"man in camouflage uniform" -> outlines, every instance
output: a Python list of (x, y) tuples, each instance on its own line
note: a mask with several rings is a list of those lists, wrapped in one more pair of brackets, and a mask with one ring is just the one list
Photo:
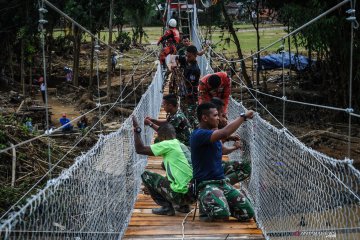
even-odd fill
[(230, 184), (233, 185), (249, 178), (251, 173), (251, 165), (249, 160), (246, 159), (241, 162), (237, 161), (222, 161), (222, 166), (224, 170), (225, 177), (228, 179)]
[(196, 59), (198, 52), (197, 48), (193, 45), (187, 46), (185, 57), (179, 57), (178, 60), (184, 69), (184, 81), (185, 89), (184, 94), (180, 96), (181, 100), (181, 108), (188, 119), (190, 123), (192, 128), (194, 129), (198, 127), (198, 122), (196, 116), (196, 111), (198, 96), (198, 89), (199, 81), (201, 73), (198, 65)]
[[(190, 153), (187, 147), (176, 139), (175, 129), (170, 124), (166, 123), (160, 126), (158, 130), (158, 137), (160, 142), (147, 146), (144, 145), (141, 139), (141, 130), (134, 116), (133, 118), (135, 147), (137, 154), (152, 156), (161, 156), (164, 158), (164, 162), (166, 173), (166, 177), (164, 177), (159, 174), (148, 171), (145, 171), (141, 176), (144, 186), (146, 187), (152, 198), (161, 207), (159, 208), (152, 209), (152, 214), (175, 216), (175, 210), (188, 213), (189, 209), (188, 205), (194, 202), (193, 193), (188, 189), (188, 185), (192, 177), (192, 171), (190, 163)], [(181, 206), (178, 208), (174, 210), (174, 205)]]
[[(228, 179), (225, 177), (221, 162), (222, 154), (228, 150), (222, 145), (221, 140), (231, 136), (247, 118), (253, 118), (253, 111), (249, 111), (241, 115), (222, 129), (218, 129), (219, 118), (217, 109), (215, 105), (211, 103), (203, 103), (198, 106), (197, 111), (197, 116), (200, 123), (199, 128), (193, 131), (190, 138), (191, 156), (193, 171), (193, 181), (197, 187), (200, 213), (200, 219), (205, 221), (220, 220), (227, 220), (231, 215), (241, 221), (248, 221), (254, 216), (254, 212), (249, 200), (230, 184)], [(239, 147), (234, 145), (234, 148)]]
[[(224, 170), (225, 177), (229, 179), (231, 185), (232, 184), (233, 185), (240, 182), (245, 180), (250, 177), (251, 171), (251, 165), (249, 160), (244, 157), (241, 162), (237, 161), (222, 161), (222, 166)], [(212, 98), (210, 102), (213, 103), (216, 107), (218, 112), (219, 118), (218, 130), (219, 129), (221, 129), (225, 127), (228, 123), (227, 115), (224, 111), (224, 102), (219, 98), (216, 97)], [(236, 135), (232, 135), (226, 139), (222, 140), (223, 142), (230, 141), (236, 141), (234, 142), (240, 141), (240, 137)]]
[(176, 137), (179, 141), (189, 147), (189, 140), (191, 132), (191, 127), (187, 119), (182, 111), (178, 107), (177, 96), (170, 94), (163, 97), (163, 102), (162, 104), (164, 109), (167, 114), (166, 120), (162, 120), (152, 119), (150, 117), (146, 117), (144, 123), (153, 128), (156, 132), (160, 126), (165, 123), (170, 123), (175, 129), (176, 133)]

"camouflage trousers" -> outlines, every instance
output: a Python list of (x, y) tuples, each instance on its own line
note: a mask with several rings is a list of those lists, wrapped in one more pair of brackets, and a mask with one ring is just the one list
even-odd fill
[(233, 185), (242, 181), (246, 180), (250, 176), (251, 172), (251, 163), (247, 160), (246, 160), (242, 162), (234, 161), (222, 161), (222, 166), (224, 170), (225, 177), (229, 179), (231, 185)]
[(223, 219), (231, 216), (241, 221), (246, 221), (250, 219), (254, 216), (254, 211), (250, 202), (250, 201), (231, 185), (229, 184), (227, 178), (222, 180), (215, 180), (203, 181), (198, 185), (199, 195), (198, 194), (200, 216), (206, 216), (211, 219)]
[(192, 129), (197, 129), (199, 125), (196, 112), (197, 106), (197, 102), (195, 101), (190, 100), (186, 98), (183, 98), (181, 104), (181, 109), (188, 120), (190, 124)]
[(149, 171), (145, 171), (141, 176), (144, 185), (148, 190), (153, 200), (160, 206), (169, 207), (173, 205), (177, 205), (181, 206), (194, 203), (195, 201), (190, 190), (186, 194), (174, 192), (170, 187), (170, 183), (167, 178), (155, 173)]

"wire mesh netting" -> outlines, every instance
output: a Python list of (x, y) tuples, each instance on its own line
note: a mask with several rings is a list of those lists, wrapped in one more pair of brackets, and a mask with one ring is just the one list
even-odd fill
[[(352, 162), (348, 160), (340, 161), (329, 157), (309, 148), (285, 131), (274, 127), (257, 115), (253, 120), (245, 123), (237, 131), (243, 142), (244, 150), (242, 154), (231, 153), (230, 160), (237, 161), (251, 160), (252, 173), (249, 181), (243, 183), (243, 188), (254, 204), (256, 213), (256, 219), (258, 224), (267, 238), (284, 239), (296, 236), (302, 239), (320, 239), (332, 237), (339, 239), (360, 239), (359, 218), (360, 214), (359, 197), (360, 191), (359, 187), (360, 173), (352, 166)], [(245, 109), (241, 104), (232, 99), (229, 108), (229, 118), (233, 119), (239, 116)]]
[[(229, 155), (231, 161), (251, 161), (252, 172), (250, 179), (242, 183), (242, 189), (252, 201), (255, 209), (257, 223), (267, 239), (289, 239), (295, 237), (299, 239), (360, 239), (360, 172), (353, 167), (351, 160), (336, 160), (307, 147), (285, 130), (276, 128), (256, 114), (252, 121), (245, 122), (236, 132), (242, 138), (243, 148), (243, 153), (235, 152)], [(230, 122), (247, 109), (240, 103), (231, 98), (228, 111), (228, 115)], [(194, 12), (193, 21), (192, 41), (198, 49), (202, 48), (197, 26), (196, 10)], [(203, 76), (213, 72), (207, 57), (203, 56), (197, 59)]]
[[(360, 174), (352, 165), (350, 160), (338, 161), (307, 147), (285, 130), (275, 128), (257, 114), (254, 119), (243, 124), (237, 131), (243, 141), (243, 152), (230, 154), (230, 159), (234, 161), (251, 161), (252, 172), (250, 179), (242, 183), (242, 188), (254, 204), (257, 222), (267, 239), (285, 239), (295, 237), (299, 239), (360, 239), (360, 197)], [(77, 158), (74, 164), (57, 178), (48, 182), (45, 188), (29, 199), (25, 205), (10, 215), (0, 226), (0, 239), (117, 239), (122, 237), (127, 227), (141, 182), (140, 176), (146, 166), (146, 158), (135, 153), (131, 121), (129, 117), (118, 131), (101, 137), (95, 146), (85, 154)], [(153, 81), (132, 114), (142, 123), (145, 116), (157, 117), (159, 111), (162, 97), (162, 76), (159, 65)], [(231, 99), (229, 106), (229, 120), (233, 119), (246, 110), (242, 104)], [(197, 32), (197, 22), (196, 9), (194, 9), (192, 19), (192, 41), (200, 49), (201, 42)], [(214, 72), (204, 55), (199, 60), (199, 65), (203, 75)], [(150, 144), (154, 132), (148, 127), (142, 134), (146, 144)]]
[[(119, 130), (106, 136), (101, 136), (95, 146), (86, 153), (76, 159), (75, 163), (67, 170), (62, 173), (58, 178), (48, 181), (46, 187), (27, 200), (26, 204), (18, 210), (13, 212), (0, 226), (0, 239), (117, 239), (121, 238), (127, 227), (131, 214), (141, 183), (141, 175), (146, 165), (146, 157), (135, 153), (131, 118), (127, 118)], [(159, 112), (162, 99), (162, 73), (159, 65), (152, 82), (148, 89), (133, 112), (140, 124), (148, 116), (157, 117)], [(145, 144), (150, 144), (153, 134), (152, 128), (147, 128), (141, 133)]]

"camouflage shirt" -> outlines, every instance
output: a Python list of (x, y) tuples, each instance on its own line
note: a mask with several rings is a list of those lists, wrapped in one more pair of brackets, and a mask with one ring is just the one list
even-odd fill
[(179, 109), (178, 110), (174, 115), (168, 115), (167, 117), (167, 121), (175, 128), (176, 132), (176, 138), (181, 142), (187, 146), (189, 146), (189, 142), (191, 131), (191, 127), (188, 120), (185, 116), (183, 112)]

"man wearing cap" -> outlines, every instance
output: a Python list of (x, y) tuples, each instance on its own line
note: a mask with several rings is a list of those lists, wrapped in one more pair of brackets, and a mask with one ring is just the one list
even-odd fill
[(66, 113), (63, 113), (62, 116), (59, 121), (62, 127), (62, 132), (67, 132), (72, 131), (73, 127), (74, 126), (70, 123), (70, 119), (67, 118)]
[(224, 112), (227, 113), (227, 111), (229, 100), (231, 88), (230, 78), (228, 77), (227, 73), (223, 72), (217, 72), (217, 73), (205, 75), (200, 81), (199, 84), (199, 90), (198, 103), (201, 104), (206, 102), (210, 102), (213, 97), (217, 97), (221, 99), (224, 103)]

